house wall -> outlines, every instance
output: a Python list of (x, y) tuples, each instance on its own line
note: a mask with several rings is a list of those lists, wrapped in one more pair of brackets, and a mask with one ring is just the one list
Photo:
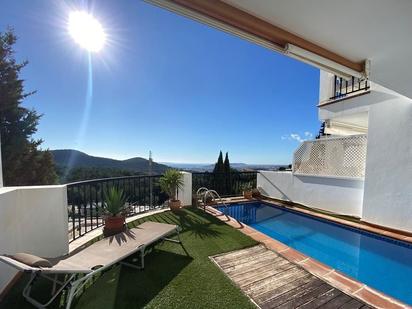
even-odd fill
[[(369, 94), (352, 98), (319, 108), (319, 119), (345, 119), (349, 121), (361, 114), (367, 112), (368, 116), (368, 139), (363, 201), (361, 213), (362, 220), (384, 226), (412, 232), (412, 141), (411, 137), (412, 127), (412, 100), (377, 84), (373, 83)], [(327, 78), (329, 73), (321, 72), (320, 95), (321, 101), (331, 86)], [(317, 207), (309, 203), (309, 206)]]
[(412, 100), (398, 95), (393, 95), (383, 103), (371, 106), (369, 113), (369, 127), (367, 151), (365, 186), (363, 212), (362, 216), (365, 221), (381, 225), (412, 232), (412, 140), (411, 136), (412, 130)]
[(1, 139), (0, 141), (0, 188), (4, 187), (3, 186), (3, 174), (2, 159), (1, 143)]
[(355, 120), (362, 114), (367, 114), (372, 106), (382, 103), (399, 96), (399, 95), (377, 84), (369, 82), (370, 86), (369, 92), (362, 95), (358, 95), (348, 96), (344, 99), (327, 105), (319, 106), (318, 112), (319, 120), (337, 119), (341, 122), (345, 122), (345, 118), (350, 123), (358, 122)]
[(320, 85), (319, 90), (319, 102), (322, 102), (327, 101), (332, 97), (333, 91), (334, 75), (331, 73), (321, 70), (319, 70), (320, 74), (319, 85)]
[(296, 202), (311, 207), (333, 212), (335, 213), (360, 217), (362, 213), (363, 187), (363, 181), (359, 180), (339, 179), (333, 178), (306, 176), (295, 176), (290, 172), (260, 171), (257, 176), (257, 187), (262, 190), (265, 195), (282, 200)]
[[(45, 257), (54, 257), (63, 255), (68, 253), (69, 248), (68, 239), (67, 186), (35, 186), (33, 187), (8, 187), (0, 188), (0, 254), (11, 254), (19, 252), (26, 252)], [(0, 262), (0, 293), (17, 272), (14, 269)]]

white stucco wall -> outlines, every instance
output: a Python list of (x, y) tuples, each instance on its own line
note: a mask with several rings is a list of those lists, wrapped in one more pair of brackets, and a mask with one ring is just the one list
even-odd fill
[[(67, 186), (34, 186), (32, 187), (6, 187), (0, 188), (0, 254), (11, 254), (19, 252), (26, 252), (45, 257), (54, 257), (66, 254), (69, 250), (68, 239)], [(0, 293), (10, 280), (16, 273), (14, 269), (0, 262)]]
[(1, 139), (0, 141), (0, 188), (4, 187), (3, 186), (3, 173), (2, 158), (1, 143)]
[(383, 103), (371, 106), (369, 113), (368, 151), (367, 155), (363, 215), (363, 220), (377, 224), (403, 230), (412, 231), (412, 112), (412, 100), (401, 96), (393, 95)]
[(275, 198), (287, 201), (291, 201), (311, 207), (333, 212), (335, 213), (360, 217), (362, 213), (363, 185), (363, 180), (353, 180), (306, 176), (295, 176), (290, 172), (260, 171), (257, 176), (257, 187), (263, 191), (265, 195)]
[(333, 95), (333, 91), (334, 75), (331, 73), (321, 70), (319, 70), (320, 74), (319, 85), (320, 85), (319, 90), (319, 102), (321, 102), (328, 101)]
[(184, 206), (188, 206), (192, 204), (192, 174), (187, 172), (180, 172), (183, 174), (183, 178), (184, 184), (182, 189), (179, 189), (178, 194), (179, 199), (181, 202), (183, 207)]
[[(412, 100), (377, 84), (372, 82), (370, 94), (352, 98), (319, 108), (319, 120), (336, 119), (342, 122), (346, 121), (352, 121), (354, 117), (367, 113), (368, 117), (368, 139), (363, 202), (361, 213), (362, 220), (380, 225), (412, 232), (412, 140), (411, 136), (412, 128)], [(320, 96), (324, 95), (329, 85), (326, 79), (326, 74), (321, 73)]]
[(352, 116), (356, 117), (361, 114), (367, 114), (369, 111), (371, 106), (376, 105), (391, 99), (394, 97), (394, 93), (391, 91), (377, 84), (369, 82), (370, 87), (369, 92), (364, 95), (356, 96), (348, 96), (343, 100), (332, 104), (321, 106), (318, 110), (319, 120), (322, 121), (330, 119), (344, 119), (351, 120)]

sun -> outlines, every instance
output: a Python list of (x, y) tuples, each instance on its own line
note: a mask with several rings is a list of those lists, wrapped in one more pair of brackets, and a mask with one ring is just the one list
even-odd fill
[(106, 39), (106, 35), (102, 26), (99, 21), (89, 14), (83, 11), (72, 11), (69, 16), (68, 29), (69, 33), (77, 44), (84, 48), (90, 52), (99, 52), (103, 47), (105, 43)]

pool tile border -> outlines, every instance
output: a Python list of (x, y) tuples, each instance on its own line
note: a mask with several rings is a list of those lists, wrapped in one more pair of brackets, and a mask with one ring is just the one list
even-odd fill
[(333, 217), (332, 216), (320, 217), (318, 213), (310, 212), (303, 212), (296, 208), (286, 207), (273, 203), (269, 203), (266, 201), (261, 201), (278, 208), (286, 208), (289, 212), (296, 213), (302, 216), (310, 217), (314, 219), (325, 223), (334, 225), (366, 235), (378, 239), (391, 242), (401, 246), (408, 247), (412, 249), (412, 243), (411, 243), (404, 239), (404, 237), (398, 234), (381, 229), (371, 227), (360, 224), (354, 222)]
[[(371, 233), (377, 236), (381, 235), (381, 236), (401, 241), (412, 244), (412, 233), (405, 231), (398, 231), (391, 228), (387, 228), (363, 221), (355, 222), (341, 218), (338, 218), (331, 215), (321, 213), (300, 207), (299, 208), (299, 204), (287, 203), (281, 201), (265, 198), (263, 198), (258, 200), (279, 207), (283, 207), (293, 211), (299, 212), (310, 216), (317, 217), (321, 219), (325, 219), (342, 225)], [(232, 201), (229, 203), (233, 203), (236, 201)]]
[(299, 204), (295, 204), (291, 202), (287, 202), (264, 197), (259, 199), (246, 199), (232, 198), (226, 199), (225, 203), (229, 204), (247, 202), (254, 202), (258, 201), (273, 205), (279, 208), (285, 208), (289, 210), (313, 217), (321, 220), (325, 220), (329, 223), (334, 223), (338, 225), (342, 225), (346, 228), (351, 229), (351, 228), (356, 229), (356, 231), (366, 232), (370, 236), (382, 239), (388, 239), (392, 241), (399, 241), (401, 245), (412, 246), (412, 233), (407, 231), (397, 231), (393, 229), (380, 226), (363, 221), (355, 222), (341, 218), (334, 217), (334, 216), (303, 208)]
[[(302, 267), (312, 274), (330, 284), (343, 292), (372, 306), (378, 308), (392, 309), (405, 308), (412, 308), (412, 307), (407, 305), (356, 280), (296, 250), (264, 234), (245, 224), (240, 222), (233, 218), (224, 214), (212, 207), (206, 206), (206, 212), (218, 218), (222, 221), (259, 242), (264, 244), (268, 248), (276, 252), (290, 261)], [(322, 215), (327, 221), (329, 216)], [(345, 220), (339, 219), (339, 221), (345, 221), (344, 225), (347, 224)], [(236, 200), (237, 204), (240, 201)], [(244, 201), (251, 201), (249, 200), (241, 200)], [(279, 206), (273, 202), (274, 205)], [(296, 210), (296, 208), (291, 209)]]

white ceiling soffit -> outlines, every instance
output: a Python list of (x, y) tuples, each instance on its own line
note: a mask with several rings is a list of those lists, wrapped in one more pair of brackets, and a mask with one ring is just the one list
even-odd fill
[(370, 69), (370, 80), (406, 96), (412, 99), (412, 1), (408, 0), (344, 0), (287, 0), (223, 0), (227, 3), (294, 34), (355, 62), (359, 62), (367, 59), (371, 60)]
[(368, 77), (369, 70), (369, 62), (364, 60), (357, 63), (351, 61), (315, 44), (257, 17), (220, 0), (205, 2), (202, 0), (146, 0), (146, 1), (179, 14), (183, 15), (208, 25), (238, 36), (270, 49), (277, 51), (324, 70), (349, 80), (353, 76), (360, 78)]

